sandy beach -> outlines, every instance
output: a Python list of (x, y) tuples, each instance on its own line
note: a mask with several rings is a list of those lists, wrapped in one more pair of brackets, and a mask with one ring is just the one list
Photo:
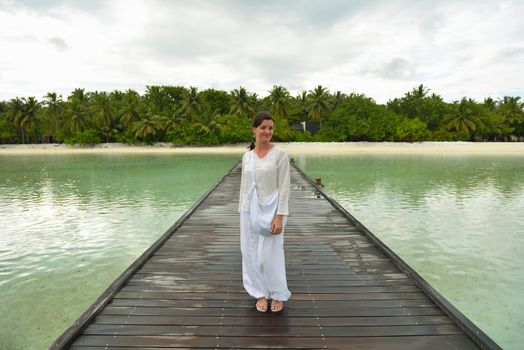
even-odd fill
[[(276, 143), (291, 154), (314, 154), (333, 155), (356, 154), (407, 154), (448, 155), (519, 155), (524, 156), (524, 143), (520, 142), (504, 143), (441, 142), (403, 143), (380, 143), (358, 142), (348, 142), (346, 143)], [(150, 146), (131, 146), (124, 144), (101, 144), (94, 147), (83, 147), (60, 144), (33, 144), (31, 145), (0, 145), (0, 155), (27, 155), (50, 154), (80, 154), (84, 153), (117, 154), (156, 154), (160, 153), (171, 154), (242, 154), (246, 149), (247, 144), (209, 147), (176, 147), (169, 144), (157, 144)]]

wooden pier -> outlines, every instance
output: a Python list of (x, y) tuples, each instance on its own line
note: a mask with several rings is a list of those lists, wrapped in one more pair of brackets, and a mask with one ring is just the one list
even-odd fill
[(292, 167), (291, 182), (290, 214), (285, 234), (286, 267), (289, 288), (293, 295), (281, 313), (260, 313), (254, 308), (255, 301), (243, 290), (239, 234), (238, 194), (240, 181), (240, 164), (237, 164), (155, 243), (136, 261), (51, 345), (50, 349), (92, 350), (96, 349), (227, 348), (346, 349), (501, 349), (495, 343), (448, 302), (404, 262), (296, 167)]

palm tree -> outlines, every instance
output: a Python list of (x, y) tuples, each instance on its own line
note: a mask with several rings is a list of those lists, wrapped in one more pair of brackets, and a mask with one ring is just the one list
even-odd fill
[(113, 90), (109, 95), (110, 100), (113, 102), (120, 102), (124, 97), (125, 95), (126, 94), (121, 91), (117, 90)]
[[(20, 129), (19, 125), (18, 124), (18, 120), (20, 120), (21, 116), (23, 113), (23, 105), (24, 105), (23, 101), (19, 98), (13, 98), (15, 99), (11, 99), (7, 105), (5, 114), (7, 118), (7, 119), (16, 129)], [(23, 143), (25, 143), (25, 137), (23, 129), (22, 131), (22, 135)]]
[(251, 102), (250, 103), (250, 104), (255, 112), (261, 109), (261, 100), (258, 95), (257, 93), (252, 93), (250, 97)]
[(506, 96), (499, 102), (499, 109), (501, 113), (504, 117), (506, 121), (509, 125), (520, 122), (520, 121), (524, 120), (523, 103), (519, 102), (520, 97), (512, 97)]
[(68, 96), (67, 101), (68, 99), (66, 114), (67, 119), (65, 125), (66, 129), (73, 133), (77, 132), (81, 132), (85, 129), (88, 124), (89, 118), (89, 112), (88, 108), (89, 98), (90, 93), (85, 93), (84, 89), (77, 88)]
[(320, 129), (322, 126), (322, 117), (331, 110), (331, 98), (328, 90), (320, 85), (319, 85), (313, 90), (309, 91), (307, 98), (307, 106), (308, 114), (311, 120), (318, 120), (320, 123)]
[(59, 121), (63, 111), (63, 103), (62, 96), (54, 92), (49, 92), (44, 98), (43, 104), (46, 108), (45, 112), (47, 117), (54, 121), (55, 127), (55, 133), (59, 128)]
[(106, 140), (106, 142), (110, 142), (110, 140), (114, 140), (114, 138), (118, 135), (119, 131), (117, 127), (115, 126), (104, 126), (100, 128), (101, 133), (103, 134)]
[(67, 120), (64, 127), (72, 133), (81, 132), (86, 128), (88, 121), (88, 115), (87, 106), (80, 100), (76, 98), (71, 98), (68, 103), (66, 112)]
[(41, 106), (34, 96), (27, 98), (22, 98), (23, 104), (22, 112), (15, 121), (16, 125), (17, 125), (21, 128), (23, 135), (23, 141), (25, 145), (25, 141), (24, 132), (28, 132), (32, 131), (38, 127), (39, 123), (37, 118), (37, 114)]
[(181, 93), (184, 96), (186, 88), (181, 87), (159, 86), (147, 86), (145, 94), (144, 99), (155, 114), (160, 112), (169, 114), (172, 110), (174, 104), (177, 104), (179, 100), (177, 96)]
[(417, 87), (413, 88), (412, 91), (407, 93), (407, 94), (405, 95), (410, 96), (416, 99), (421, 99), (427, 96), (429, 89), (424, 86), (422, 84)]
[(443, 98), (439, 95), (435, 93), (432, 93), (430, 97), (431, 100), (438, 102), (443, 102)]
[(140, 95), (136, 91), (132, 90), (127, 90), (124, 95), (122, 99), (122, 109), (120, 112), (120, 116), (119, 121), (124, 127), (129, 128), (133, 122), (140, 120), (139, 106), (140, 108)]
[(210, 134), (215, 132), (220, 133), (222, 125), (218, 122), (218, 118), (221, 116), (220, 109), (216, 109), (213, 111), (208, 107), (203, 110), (197, 123), (192, 124), (192, 128), (197, 130), (204, 134)]
[[(113, 122), (113, 116), (114, 114), (110, 99), (106, 92), (96, 92), (92, 94), (92, 100), (91, 111), (95, 121), (101, 130), (102, 128), (111, 129)], [(106, 143), (108, 140), (106, 137)]]
[(255, 110), (252, 104), (252, 99), (247, 92), (245, 88), (241, 87), (238, 89), (234, 89), (231, 94), (233, 100), (231, 106), (230, 112), (235, 115), (248, 117), (254, 114)]
[(334, 95), (333, 96), (333, 104), (332, 108), (333, 110), (337, 108), (347, 97), (348, 96), (340, 91), (336, 91)]
[(272, 90), (268, 91), (270, 92), (269, 101), (270, 99), (270, 107), (269, 109), (273, 116), (287, 119), (289, 115), (290, 103), (290, 95), (289, 91), (285, 88), (281, 86), (274, 85)]
[(90, 94), (89, 93), (85, 93), (85, 90), (82, 88), (77, 88), (73, 90), (70, 96), (68, 96), (68, 101), (74, 100), (75, 99), (83, 104), (87, 104), (89, 97)]
[(298, 111), (298, 115), (302, 117), (302, 121), (306, 120), (306, 119), (308, 115), (308, 106), (307, 91), (303, 90), (296, 96), (295, 100), (297, 104)]
[(486, 107), (491, 111), (493, 111), (495, 110), (497, 105), (496, 101), (492, 98), (490, 97), (488, 97), (484, 99), (483, 104)]
[(173, 112), (171, 116), (167, 117), (163, 117), (164, 126), (163, 126), (166, 132), (170, 132), (176, 129), (181, 125), (185, 123), (187, 123), (187, 121), (183, 116), (183, 114), (180, 109), (178, 109)]
[(453, 105), (453, 111), (445, 116), (444, 124), (449, 131), (455, 130), (456, 131), (462, 131), (466, 133), (471, 133), (477, 130), (477, 127), (481, 125), (481, 121), (479, 117), (474, 113), (472, 106), (472, 101), (463, 98), (459, 103), (455, 102)]
[(16, 127), (14, 128), (20, 129), (22, 133), (22, 140), (24, 144), (26, 140), (25, 136), (26, 132), (30, 132), (38, 126), (37, 113), (41, 106), (39, 102), (33, 97), (29, 97), (28, 99), (24, 98), (21, 99), (17, 98), (11, 100), (7, 107), (6, 115), (8, 120)]
[(162, 125), (164, 121), (161, 116), (152, 113), (152, 111), (148, 111), (145, 118), (135, 122), (132, 125), (132, 129), (134, 132), (136, 138), (149, 141), (156, 135), (158, 131), (162, 129)]
[(182, 113), (189, 117), (190, 122), (193, 122), (200, 113), (202, 108), (202, 102), (197, 87), (190, 87), (183, 96), (181, 110)]

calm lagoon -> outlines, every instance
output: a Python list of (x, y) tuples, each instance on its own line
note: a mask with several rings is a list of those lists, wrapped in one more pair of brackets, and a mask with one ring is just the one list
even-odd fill
[[(0, 267), (0, 349), (44, 349), (104, 291), (111, 282), (115, 279), (237, 162), (239, 155), (136, 154), (45, 154), (0, 156)], [(524, 300), (520, 295), (524, 287), (524, 167), (524, 156), (481, 155), (382, 155), (378, 154), (354, 155), (302, 154), (294, 150), (290, 155), (309, 176), (322, 178), (326, 191), (380, 238), (468, 317), (506, 349), (519, 349), (524, 343)]]

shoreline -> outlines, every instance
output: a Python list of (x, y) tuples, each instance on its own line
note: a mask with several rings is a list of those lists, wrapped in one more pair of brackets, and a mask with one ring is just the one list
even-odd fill
[[(394, 154), (461, 155), (519, 155), (524, 156), (524, 142), (436, 142), (402, 143), (384, 142), (380, 143), (364, 142), (322, 143), (298, 143), (275, 143), (291, 154), (355, 155), (362, 154)], [(201, 147), (189, 146), (174, 146), (163, 143), (150, 146), (119, 144), (113, 143), (111, 144), (102, 144), (92, 147), (85, 147), (57, 144), (0, 145), (0, 156), (5, 155), (80, 154), (241, 154), (246, 151), (247, 143), (234, 145)]]

